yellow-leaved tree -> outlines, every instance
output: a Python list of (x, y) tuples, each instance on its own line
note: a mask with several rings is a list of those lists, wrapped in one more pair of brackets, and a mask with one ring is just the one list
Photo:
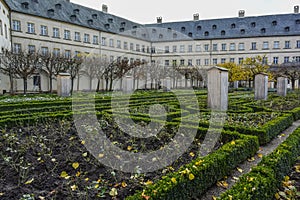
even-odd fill
[(228, 69), (229, 81), (230, 82), (238, 81), (243, 80), (245, 80), (245, 76), (244, 71), (243, 71), (241, 66), (235, 63), (230, 62), (228, 63), (219, 64), (218, 66)]

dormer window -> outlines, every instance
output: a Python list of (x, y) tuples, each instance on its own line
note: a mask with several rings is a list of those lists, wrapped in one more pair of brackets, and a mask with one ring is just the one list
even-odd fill
[(177, 34), (175, 33), (173, 33), (173, 37), (174, 39), (177, 38)]
[(23, 2), (21, 5), (23, 9), (28, 9), (29, 7), (29, 3), (27, 2)]
[(261, 33), (266, 33), (266, 29), (264, 28), (262, 28), (261, 31)]
[(209, 32), (207, 30), (204, 34), (204, 36), (209, 36)]
[(108, 21), (108, 23), (113, 23), (113, 19), (111, 18), (109, 18)]
[(126, 23), (127, 22), (121, 22), (121, 27), (125, 27)]
[(225, 36), (226, 33), (225, 30), (222, 30), (221, 33), (222, 36)]
[(47, 13), (49, 16), (53, 16), (54, 14), (54, 10), (53, 9), (49, 9), (47, 12)]
[(285, 32), (289, 32), (290, 31), (290, 27), (285, 27), (284, 31), (285, 29)]
[(168, 28), (168, 32), (171, 32), (172, 30), (172, 28)]
[(88, 22), (89, 25), (93, 25), (93, 20), (91, 19), (89, 19)]
[(251, 27), (254, 27), (252, 28), (256, 27), (256, 23), (254, 22), (252, 22), (251, 25)]
[(124, 28), (120, 28), (119, 30), (120, 32), (124, 32), (126, 30)]
[(241, 29), (240, 32), (241, 34), (245, 34), (245, 29)]
[(300, 24), (300, 19), (298, 19), (294, 22), (298, 25)]
[(188, 35), (189, 37), (193, 37), (193, 33), (191, 32), (189, 32)]
[(74, 9), (73, 12), (75, 14), (79, 14), (79, 9)]
[(93, 14), (92, 17), (93, 19), (97, 19), (98, 15), (97, 14)]
[(136, 29), (137, 29), (137, 26), (134, 26), (131, 28)]
[(181, 32), (185, 32), (186, 28), (185, 27), (181, 27)]
[(156, 29), (152, 29), (152, 33), (156, 33)]
[(233, 29), (236, 28), (236, 24), (234, 23), (232, 24), (231, 25), (232, 30)]
[(133, 32), (132, 30), (132, 35), (136, 35), (137, 32), (134, 30)]
[(198, 26), (197, 27), (197, 31), (201, 31), (202, 27), (200, 25)]
[(105, 24), (105, 28), (108, 29), (110, 28), (110, 24)]
[(76, 21), (77, 18), (76, 15), (71, 15), (70, 17), (71, 21)]
[(159, 39), (163, 39), (163, 34), (159, 34)]
[(56, 4), (55, 7), (57, 9), (61, 9), (62, 5), (60, 4)]
[(212, 28), (213, 30), (217, 29), (217, 25), (213, 25)]
[(277, 24), (277, 21), (273, 21), (272, 24), (274, 26), (278, 25)]

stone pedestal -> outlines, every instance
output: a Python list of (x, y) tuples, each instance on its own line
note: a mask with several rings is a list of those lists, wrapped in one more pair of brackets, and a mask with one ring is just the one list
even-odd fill
[(239, 87), (239, 81), (234, 81), (234, 89), (238, 89)]
[(208, 70), (208, 86), (207, 84), (208, 92), (208, 107), (212, 109), (212, 110), (225, 111), (228, 109), (228, 70), (224, 68), (216, 67), (212, 67), (212, 68)]
[(67, 97), (71, 96), (71, 83), (70, 74), (68, 73), (60, 73), (57, 77), (57, 92), (58, 96), (65, 97)]
[(284, 98), (287, 94), (288, 79), (285, 77), (278, 77), (277, 82), (277, 94), (280, 96), (284, 96)]
[(262, 73), (255, 75), (255, 100), (267, 100), (268, 92), (268, 75), (263, 73)]
[(170, 91), (171, 89), (171, 78), (170, 77), (166, 77), (163, 81), (163, 87), (164, 91)]
[(124, 93), (128, 94), (133, 92), (133, 77), (131, 76), (126, 76), (123, 81), (123, 89), (122, 87), (123, 93)]

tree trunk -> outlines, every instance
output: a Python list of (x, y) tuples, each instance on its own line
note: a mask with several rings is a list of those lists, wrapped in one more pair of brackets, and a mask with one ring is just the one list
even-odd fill
[(100, 79), (96, 79), (99, 81), (97, 81), (97, 85), (96, 92), (99, 92), (100, 88)]
[(27, 93), (27, 78), (23, 78), (23, 83), (24, 89), (23, 94), (26, 95)]
[(10, 94), (13, 95), (14, 93), (14, 82), (12, 74), (9, 75), (10, 85)]
[(71, 78), (71, 91), (70, 92), (72, 96), (73, 93), (73, 89), (74, 91), (73, 87), (74, 89), (74, 79), (76, 78)]
[(89, 91), (92, 91), (92, 78), (90, 76), (89, 81)]
[(53, 82), (52, 75), (50, 75), (49, 82), (49, 92), (52, 93), (53, 93)]
[(295, 90), (295, 83), (296, 79), (292, 78), (291, 81), (292, 86), (292, 90)]

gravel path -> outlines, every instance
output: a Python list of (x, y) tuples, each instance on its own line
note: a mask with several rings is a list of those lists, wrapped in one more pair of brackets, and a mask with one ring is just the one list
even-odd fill
[(300, 120), (295, 122), (294, 122), (292, 126), (291, 126), (287, 129), (280, 135), (276, 138), (274, 139), (266, 145), (259, 148), (259, 150), (255, 156), (251, 159), (249, 159), (243, 163), (238, 166), (227, 179), (224, 179), (228, 185), (228, 187), (226, 188), (215, 185), (210, 188), (207, 192), (200, 197), (195, 199), (196, 200), (212, 200), (213, 196), (217, 197), (228, 189), (232, 187), (241, 175), (248, 173), (251, 169), (251, 168), (255, 166), (261, 161), (261, 157), (269, 154), (275, 150), (289, 135), (300, 126)]

